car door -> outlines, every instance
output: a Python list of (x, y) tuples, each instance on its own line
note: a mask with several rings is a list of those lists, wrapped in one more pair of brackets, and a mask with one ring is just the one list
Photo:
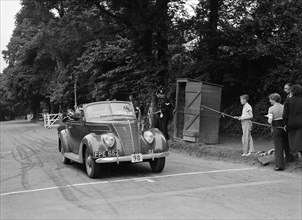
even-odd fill
[(71, 151), (72, 152), (78, 154), (79, 150), (80, 143), (79, 138), (80, 133), (81, 129), (81, 125), (80, 120), (72, 120), (67, 123), (67, 127), (69, 135), (69, 147)]

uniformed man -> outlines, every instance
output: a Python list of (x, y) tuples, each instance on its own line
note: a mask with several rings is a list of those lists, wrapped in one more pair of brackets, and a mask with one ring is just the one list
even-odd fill
[(171, 117), (171, 110), (172, 108), (171, 103), (167, 97), (166, 93), (161, 89), (157, 96), (158, 96), (158, 106), (157, 121), (156, 126), (164, 135), (167, 140), (169, 139), (168, 130), (168, 123)]

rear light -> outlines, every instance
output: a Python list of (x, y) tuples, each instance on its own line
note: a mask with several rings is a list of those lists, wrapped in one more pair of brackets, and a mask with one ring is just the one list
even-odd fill
[(106, 145), (110, 148), (112, 148), (115, 144), (115, 137), (113, 135), (109, 134), (105, 134), (103, 137), (103, 139)]
[(144, 132), (144, 138), (148, 144), (152, 144), (154, 140), (154, 138), (155, 138), (153, 133), (151, 131), (148, 131)]

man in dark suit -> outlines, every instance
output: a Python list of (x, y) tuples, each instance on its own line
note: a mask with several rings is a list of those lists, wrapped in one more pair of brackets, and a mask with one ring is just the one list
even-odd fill
[(168, 130), (168, 123), (171, 118), (171, 111), (172, 107), (171, 103), (167, 97), (167, 96), (163, 89), (161, 89), (157, 95), (158, 99), (158, 110), (157, 121), (155, 127), (157, 127), (164, 135), (167, 140), (169, 139)]
[[(289, 142), (288, 138), (286, 141), (286, 146), (285, 144), (284, 148), (287, 154), (286, 155), (286, 162), (290, 162), (294, 161), (294, 157), (290, 151)], [(286, 94), (287, 95), (285, 99), (284, 103), (288, 101), (287, 99), (291, 98), (292, 97), (292, 93), (291, 91), (293, 84), (291, 83), (286, 83), (284, 86), (284, 91)], [(286, 131), (287, 133), (289, 132), (287, 131)]]

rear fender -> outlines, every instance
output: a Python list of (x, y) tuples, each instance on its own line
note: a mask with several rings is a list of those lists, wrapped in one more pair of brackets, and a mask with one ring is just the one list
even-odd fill
[(59, 133), (59, 153), (61, 150), (61, 148), (64, 148), (64, 152), (70, 152), (70, 150), (68, 142), (68, 132), (65, 128), (63, 131), (62, 129)]

